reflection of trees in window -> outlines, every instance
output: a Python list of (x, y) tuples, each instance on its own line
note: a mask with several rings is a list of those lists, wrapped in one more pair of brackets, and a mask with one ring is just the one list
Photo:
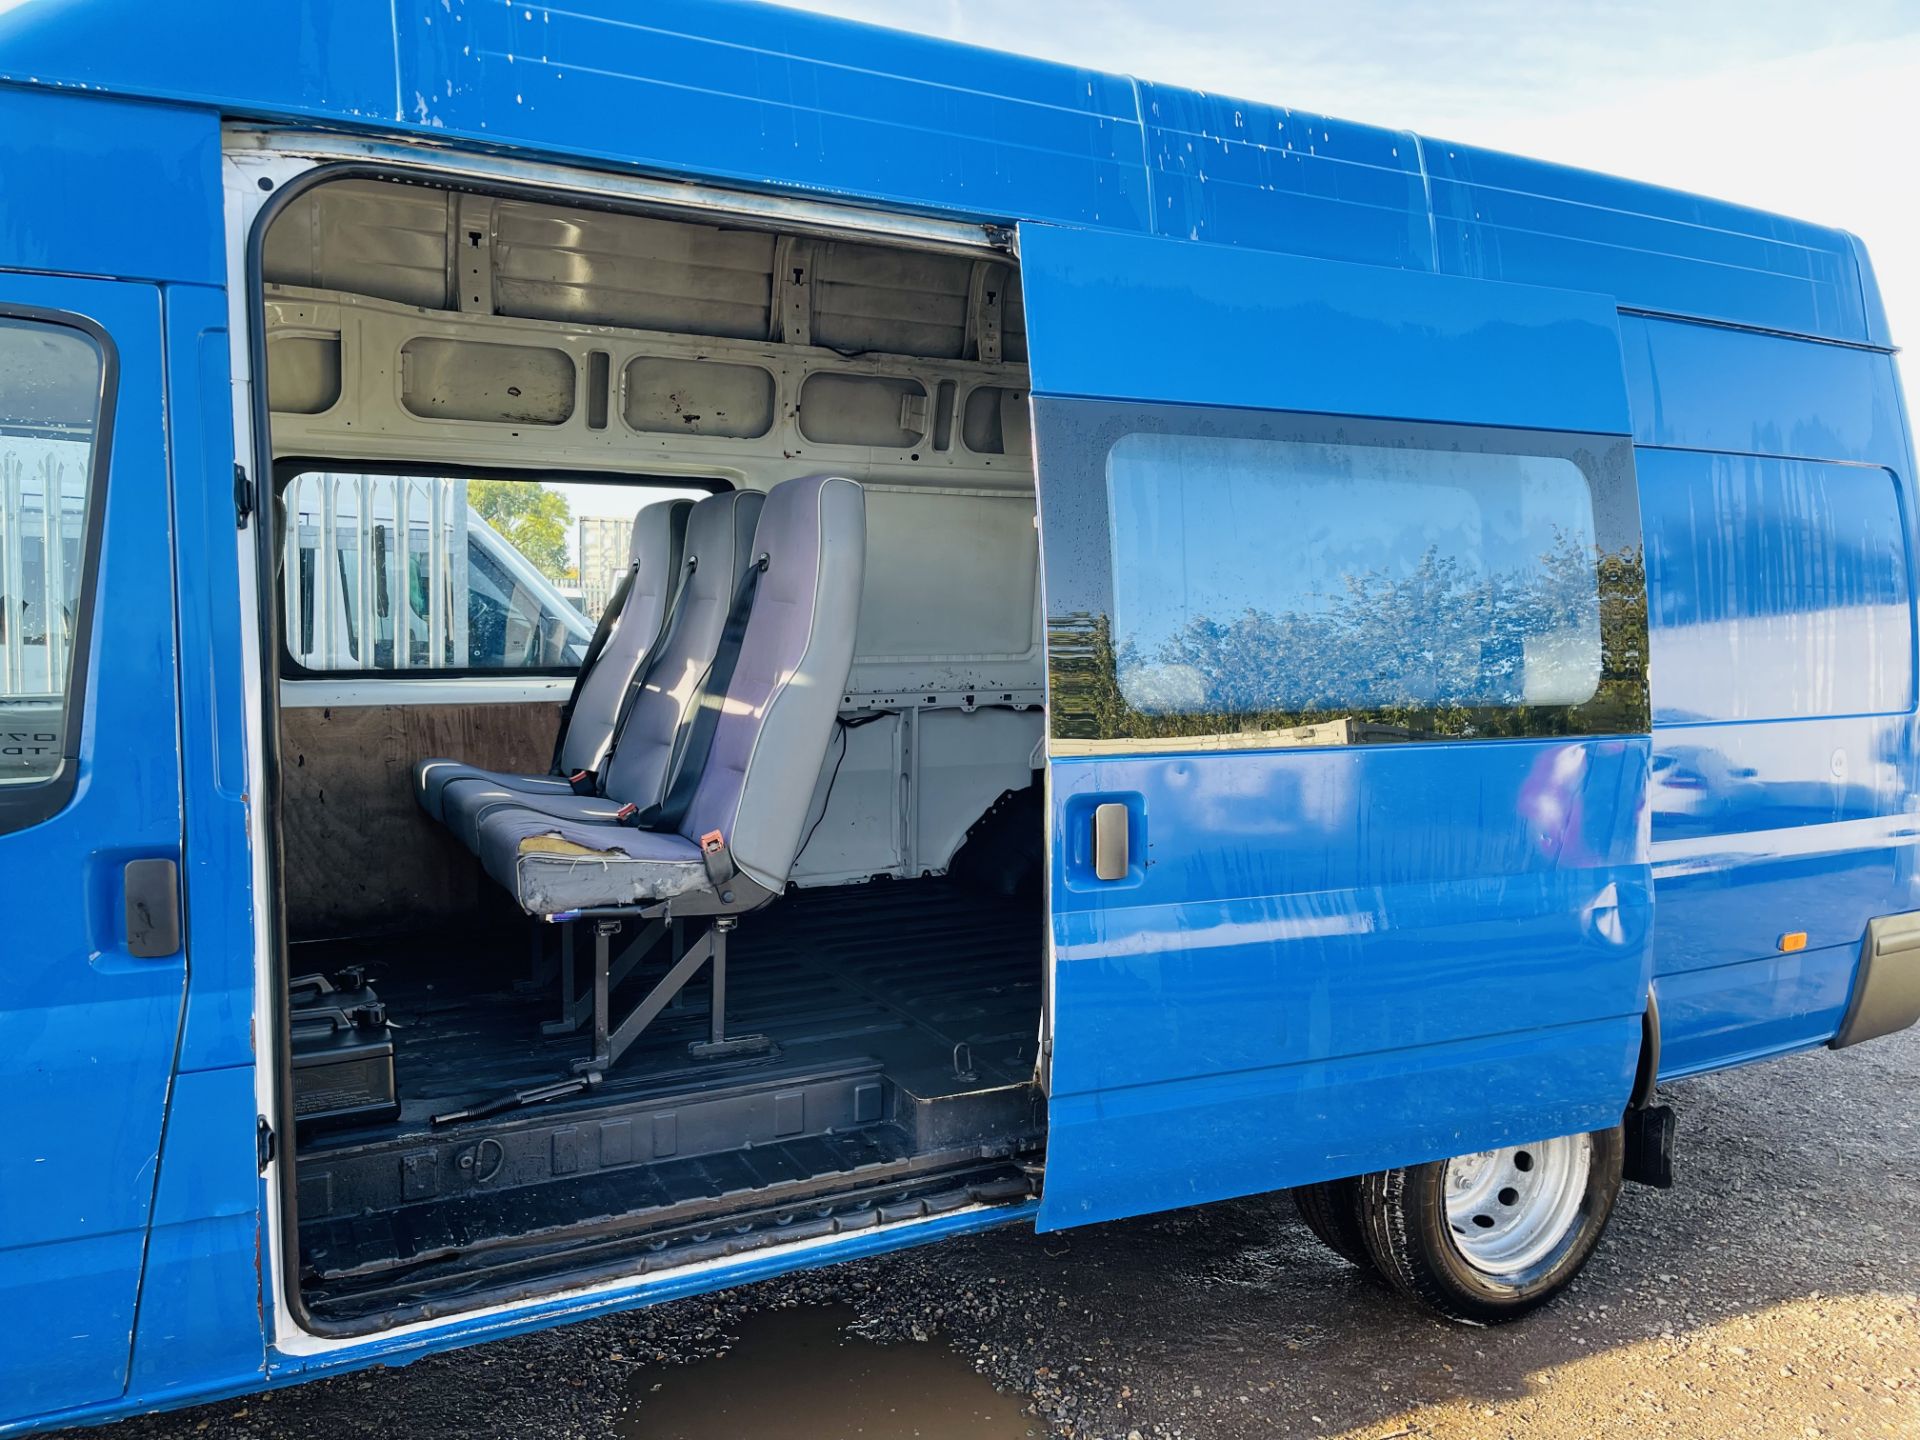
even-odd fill
[[(1635, 732), (1647, 729), (1645, 580), (1641, 551), (1595, 552), (1565, 535), (1533, 564), (1489, 577), (1431, 549), (1403, 576), (1375, 570), (1348, 576), (1341, 594), (1317, 597), (1318, 606), (1275, 613), (1251, 607), (1231, 618), (1195, 617), (1146, 655), (1129, 639), (1116, 646), (1107, 616), (1059, 617), (1049, 627), (1057, 736), (1064, 738), (1171, 738), (1287, 729), (1344, 719), (1363, 722), (1375, 738)], [(1554, 686), (1566, 696), (1560, 703), (1528, 703), (1529, 642), (1535, 646), (1534, 665), (1555, 664), (1539, 647), (1572, 636), (1577, 684)], [(1596, 627), (1601, 644), (1597, 685), (1586, 660)]]

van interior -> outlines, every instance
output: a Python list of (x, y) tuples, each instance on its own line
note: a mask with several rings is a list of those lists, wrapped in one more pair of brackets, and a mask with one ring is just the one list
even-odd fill
[[(1012, 259), (988, 248), (942, 250), (372, 177), (312, 183), (273, 213), (260, 251), (274, 484), (271, 596), (278, 629), (276, 803), (300, 1305), (313, 1328), (352, 1333), (590, 1281), (1027, 1197), (1035, 1189), (1046, 1115), (1037, 1077), (1045, 958), (1042, 632), (1023, 311)], [(602, 731), (583, 770), (561, 756), (591, 707), (572, 676), (590, 658)], [(429, 800), (431, 774), (457, 775)]]

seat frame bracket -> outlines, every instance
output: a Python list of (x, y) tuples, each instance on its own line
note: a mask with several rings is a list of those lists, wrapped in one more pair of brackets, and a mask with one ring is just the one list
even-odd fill
[(674, 962), (637, 1005), (616, 1023), (611, 1017), (611, 994), (620, 979), (626, 979), (669, 929), (667, 920), (655, 917), (614, 960), (612, 945), (623, 924), (618, 917), (595, 918), (591, 988), (575, 1002), (591, 1009), (593, 1052), (574, 1063), (576, 1073), (593, 1077), (604, 1073), (624, 1054), (705, 966), (712, 965), (708, 1040), (691, 1042), (688, 1053), (700, 1059), (732, 1058), (750, 1054), (777, 1054), (777, 1046), (765, 1035), (728, 1036), (726, 1026), (727, 938), (737, 926), (737, 917), (722, 915), (682, 954), (676, 942)]

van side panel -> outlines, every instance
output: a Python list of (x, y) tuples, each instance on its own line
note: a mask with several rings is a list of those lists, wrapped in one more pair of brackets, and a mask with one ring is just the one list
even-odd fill
[[(1609, 727), (1494, 731), (1500, 738), (1397, 728), (1335, 684), (1322, 708), (1358, 728), (1334, 736), (1242, 725), (1225, 695), (1177, 713), (1188, 729), (1161, 728), (1125, 694), (1119, 658), (1149, 644), (1116, 597), (1158, 548), (1211, 575), (1218, 615), (1262, 616), (1261, 575), (1299, 561), (1320, 532), (1263, 531), (1257, 559), (1237, 559), (1261, 512), (1223, 502), (1260, 482), (1203, 446), (1163, 514), (1116, 501), (1116, 464), (1129, 441), (1335, 435), (1353, 445), (1472, 447), (1476, 426), (1508, 426), (1539, 450), (1552, 432), (1588, 458), (1582, 493), (1615, 528), (1593, 542), (1624, 560), (1615, 672), (1640, 696), (1638, 528), (1616, 317), (1607, 297), (1062, 227), (1022, 226), (1049, 633), (1053, 979), (1048, 1158), (1041, 1228), (1093, 1222), (1611, 1125), (1628, 1102), (1651, 966), (1644, 707), (1624, 705)], [(1103, 878), (1094, 853), (1095, 815), (1112, 804), (1128, 815), (1125, 874)], [(1370, 610), (1369, 644), (1422, 648), (1392, 601)], [(1224, 668), (1258, 672), (1266, 656), (1238, 652)], [(1190, 609), (1193, 631), (1226, 627)]]
[[(277, 0), (264, 6), (240, 1), (196, 5), (189, 22), (178, 8), (135, 0), (79, 3), (27, 4), (0, 9), (0, 80), (26, 85), (56, 85), (144, 96), (205, 107), (205, 114), (311, 116), (342, 124), (391, 123), (402, 116), (395, 59), (394, 15), (405, 7), (388, 0)], [(162, 247), (165, 239), (125, 220), (122, 233)], [(123, 176), (116, 166), (115, 179), (158, 186), (159, 174), (142, 180), (131, 163)]]
[[(101, 537), (88, 626), (75, 625), (75, 652), (87, 657), (73, 792), (53, 815), (0, 833), (0, 897), (5, 900), (7, 1002), (0, 1006), (0, 1050), (7, 1067), (0, 1093), (0, 1390), (7, 1418), (96, 1400), (124, 1389), (170, 1081), (178, 1040), (186, 966), (184, 953), (137, 956), (126, 919), (126, 867), (133, 861), (178, 861), (181, 824), (159, 290), (148, 284), (0, 271), (0, 304), (91, 323), (111, 344), (107, 407), (94, 434), (94, 455), (105, 459), (104, 505), (89, 515)], [(8, 189), (0, 194), (8, 214), (33, 198)], [(15, 477), (25, 465), (11, 453), (0, 455)], [(97, 469), (86, 480), (90, 500), (104, 477)]]
[(1848, 341), (1870, 342), (1876, 321), (1884, 328), (1877, 304), (1868, 307), (1851, 238), (1828, 228), (1692, 194), (1500, 152), (1428, 139), (1423, 146), (1432, 180), (1436, 240), (1442, 270), (1529, 283), (1601, 290), (1614, 294), (1623, 308), (1664, 311)]
[(1619, 317), (1636, 443), (1643, 447), (1750, 454), (1885, 466), (1904, 472), (1907, 444), (1892, 358), (1884, 353), (1852, 346), (1815, 344), (1787, 337), (1629, 314)]
[(939, 207), (1010, 219), (1040, 217), (1141, 230), (1149, 223), (1150, 194), (1133, 85), (1122, 77), (847, 23), (790, 9), (676, 3), (646, 7), (644, 23), (630, 6), (610, 4), (547, 9), (492, 4), (459, 6), (456, 25), (435, 9), (401, 20), (403, 116), (420, 124), (564, 153), (594, 146), (592, 117), (618, 115), (623, 163), (863, 197), (912, 208)]
[[(1867, 920), (1920, 906), (1911, 815), (1919, 782), (1914, 747), (1913, 504), (1893, 359), (1879, 352), (1628, 315), (1621, 323), (1634, 418), (1648, 570), (1654, 728), (1652, 844), (1658, 914), (1654, 966), (1663, 1029), (1662, 1076), (1669, 1078), (1821, 1043), (1834, 1033), (1845, 1011)], [(1782, 951), (1781, 936), (1804, 931), (1805, 949)]]
[[(1602, 294), (1483, 282), (1241, 249), (1184, 246), (1101, 231), (1074, 232), (1026, 225), (1022, 233), (1034, 391), (1059, 396), (1144, 398), (1182, 404), (1405, 418), (1598, 434), (1626, 434), (1630, 423), (1614, 308)], [(1047, 317), (1070, 315), (1067, 335), (1041, 334), (1032, 278), (1043, 270), (1050, 290)], [(1181, 336), (1183, 344), (1144, 345), (1142, 335)]]
[(1820, 226), (1682, 192), (1284, 107), (1140, 81), (1141, 112), (1154, 195), (1153, 230), (1160, 235), (1469, 277), (1609, 293), (1623, 306), (1705, 316), (1790, 332), (1884, 344), (1885, 322), (1877, 294), (1861, 284), (1863, 262), (1850, 238)]
[[(245, 676), (247, 615), (230, 598), (240, 594), (239, 547), (251, 537), (236, 526), (231, 362), (225, 290), (172, 284), (163, 290), (167, 332), (174, 515), (181, 563), (176, 566), (182, 653), (193, 658), (181, 675), (182, 733), (190, 969), (179, 1067), (183, 1074), (254, 1065), (254, 910), (251, 886), (236, 879), (250, 874), (252, 861), (245, 727), (249, 703)], [(179, 220), (182, 229), (195, 222), (197, 210)], [(204, 223), (218, 226), (217, 210)]]
[(144, 0), (92, 0), (85, 6), (26, 5), (0, 13), (0, 81), (59, 81), (100, 90), (198, 99), (237, 117), (326, 117), (336, 123), (528, 151), (1004, 222), (1049, 220), (1399, 268), (1613, 293), (1620, 304), (1863, 343), (1884, 344), (1886, 324), (1853, 239), (1838, 231), (1692, 195), (1294, 110), (882, 30), (781, 8), (684, 0), (645, 7), (585, 0), (562, 11), (514, 5), (205, 1), (192, 28)]
[[(1102, 1220), (1614, 1124), (1631, 1088), (1646, 982), (1642, 961), (1653, 917), (1640, 828), (1647, 740), (1626, 737), (1572, 742), (1385, 746), (1338, 750), (1055, 761), (1055, 1029), (1045, 1226)], [(1087, 804), (1137, 796), (1147, 862), (1139, 879), (1116, 886), (1095, 879), (1084, 842)]]
[[(119, 355), (122, 416), (111, 439), (104, 555), (79, 791), (66, 809), (27, 832), (0, 838), (58, 863), (68, 852), (85, 900), (56, 887), (15, 908), (10, 978), (30, 1040), (4, 1049), (19, 1065), (5, 1092), (34, 1109), (11, 1111), (11, 1156), (0, 1167), (0, 1372), (22, 1364), (31, 1378), (0, 1389), (0, 1421), (85, 1402), (152, 1403), (218, 1379), (257, 1382), (264, 1365), (259, 1236), (260, 1182), (254, 1158), (253, 949), (238, 578), (217, 117), (205, 112), (48, 90), (0, 89), (0, 172), (6, 175), (0, 243), (5, 299), (73, 309), (102, 325)], [(130, 856), (178, 854), (185, 891), (186, 957), (131, 958), (119, 933), (120, 865)], [(18, 274), (35, 268), (155, 281), (146, 285)], [(7, 872), (19, 882), (36, 873), (14, 861)]]
[(163, 288), (168, 366), (179, 632), (186, 663), (180, 676), (189, 972), (178, 1066), (169, 1107), (128, 1387), (130, 1400), (155, 1404), (180, 1390), (257, 1383), (264, 1371), (262, 1190), (253, 1139), (256, 1124), (251, 886), (232, 881), (251, 869), (243, 730), (246, 710), (240, 609), (227, 598), (239, 593), (238, 546), (232, 491), (231, 387), (225, 293), (211, 287), (172, 285)]
[[(4, 224), (0, 224), (0, 268), (162, 281), (175, 280), (219, 284), (223, 274), (218, 173), (219, 125), (212, 113), (51, 90), (0, 87), (0, 173), (6, 176)], [(0, 56), (6, 56), (5, 17), (0, 15)]]
[(1429, 217), (1420, 140), (1411, 133), (1142, 80), (1138, 85), (1155, 199), (1152, 230), (1159, 235), (1434, 273), (1441, 271)]
[(262, 1183), (246, 1140), (256, 1117), (253, 1068), (246, 1066), (187, 1073), (177, 1077), (169, 1105), (169, 1130), (161, 1161), (127, 1389), (130, 1402), (156, 1404), (173, 1395), (257, 1383), (265, 1369), (261, 1218)]

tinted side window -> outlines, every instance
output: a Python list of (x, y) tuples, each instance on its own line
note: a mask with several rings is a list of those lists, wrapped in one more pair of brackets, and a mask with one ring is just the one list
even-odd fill
[(110, 366), (103, 344), (88, 331), (56, 321), (0, 315), (0, 794), (52, 781), (63, 773), (79, 702), (72, 685), (76, 655), (85, 642), (91, 524), (98, 509), (93, 491), (103, 480), (100, 438)]
[(1455, 706), (1577, 705), (1592, 699), (1600, 679), (1601, 642), (1593, 508), (1586, 478), (1565, 458), (1161, 434), (1123, 436), (1108, 456), (1118, 680), (1127, 703), (1148, 714), (1429, 710)]
[(1648, 726), (1645, 591), (1630, 442), (1615, 438), (1043, 398), (1041, 471), (1054, 749), (1207, 748), (1641, 732)]

